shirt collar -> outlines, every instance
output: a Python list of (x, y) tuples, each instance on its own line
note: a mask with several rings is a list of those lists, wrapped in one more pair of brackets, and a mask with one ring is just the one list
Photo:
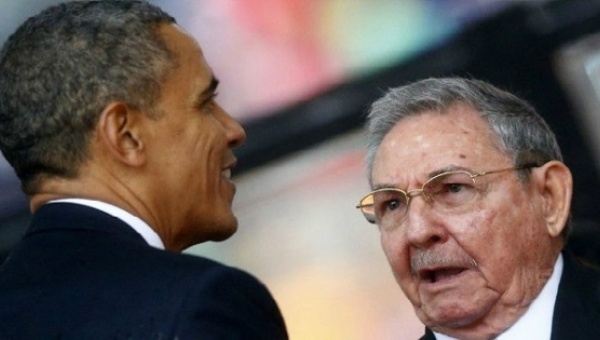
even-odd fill
[(83, 205), (91, 207), (104, 212), (123, 221), (143, 237), (144, 240), (151, 246), (160, 249), (165, 249), (164, 244), (157, 233), (144, 221), (121, 208), (105, 202), (95, 200), (76, 198), (63, 199), (53, 200), (47, 203), (69, 203)]
[[(550, 340), (554, 307), (563, 270), (563, 258), (560, 253), (554, 267), (553, 273), (548, 281), (547, 281), (539, 295), (533, 301), (523, 316), (520, 317), (517, 322), (504, 332), (497, 337), (496, 340), (532, 340), (530, 339)], [(436, 340), (455, 340), (457, 339), (438, 333), (434, 332)]]

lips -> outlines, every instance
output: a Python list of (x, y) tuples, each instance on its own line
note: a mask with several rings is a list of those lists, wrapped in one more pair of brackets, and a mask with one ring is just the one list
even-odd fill
[(422, 281), (430, 283), (436, 283), (450, 280), (456, 277), (462, 273), (466, 270), (466, 268), (458, 267), (446, 267), (448, 268), (424, 269), (419, 271), (419, 276)]

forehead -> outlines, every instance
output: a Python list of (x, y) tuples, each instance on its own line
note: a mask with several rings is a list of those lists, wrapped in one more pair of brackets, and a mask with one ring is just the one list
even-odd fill
[(178, 26), (174, 24), (164, 24), (159, 27), (159, 33), (166, 43), (170, 51), (174, 54), (176, 63), (176, 68), (167, 75), (164, 86), (164, 90), (168, 92), (170, 87), (176, 88), (176, 92), (181, 93), (184, 87), (191, 91), (206, 88), (213, 78), (211, 69), (205, 59), (202, 51), (197, 41)]
[(435, 111), (426, 111), (420, 114), (403, 119), (385, 136), (375, 156), (372, 176), (373, 182), (399, 182), (398, 178), (392, 177), (410, 175), (424, 176), (428, 173), (451, 166), (461, 166), (481, 171), (488, 168), (510, 163), (509, 157), (499, 149), (495, 142), (493, 134), (486, 121), (471, 107), (465, 104), (455, 104), (442, 113)]

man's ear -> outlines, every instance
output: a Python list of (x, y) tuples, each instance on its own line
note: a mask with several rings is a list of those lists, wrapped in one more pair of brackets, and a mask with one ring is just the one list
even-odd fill
[(570, 208), (572, 196), (572, 187), (573, 185), (571, 172), (565, 164), (559, 161), (551, 161), (538, 168), (534, 168), (533, 172), (538, 184), (543, 202), (544, 215), (548, 231), (551, 236), (558, 237), (566, 226), (570, 213)]
[(133, 109), (127, 105), (121, 102), (113, 102), (105, 107), (100, 116), (96, 131), (97, 135), (107, 151), (117, 160), (127, 165), (136, 167), (144, 164), (145, 160), (144, 145), (140, 134), (141, 112)]

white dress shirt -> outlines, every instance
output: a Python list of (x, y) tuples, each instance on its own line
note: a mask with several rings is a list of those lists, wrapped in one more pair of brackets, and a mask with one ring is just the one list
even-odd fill
[(120, 219), (142, 236), (145, 241), (151, 246), (160, 249), (165, 249), (164, 244), (157, 233), (144, 221), (121, 208), (101, 201), (77, 198), (70, 198), (66, 199), (59, 199), (48, 202), (48, 204), (55, 203), (69, 203), (83, 205), (91, 207), (104, 212), (116, 218)]
[[(563, 258), (561, 253), (555, 264), (553, 273), (538, 296), (531, 304), (523, 316), (521, 316), (517, 322), (508, 329), (494, 339), (496, 340), (550, 340), (551, 335), (554, 307), (558, 291), (558, 288), (563, 269)], [(434, 332), (436, 340), (457, 340), (457, 339), (438, 333)]]

